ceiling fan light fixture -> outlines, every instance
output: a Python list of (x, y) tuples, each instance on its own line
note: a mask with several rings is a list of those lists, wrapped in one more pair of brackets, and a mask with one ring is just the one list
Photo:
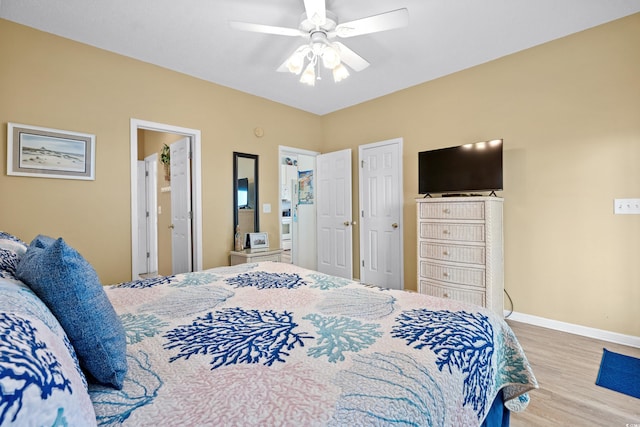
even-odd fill
[(340, 55), (338, 51), (334, 46), (329, 45), (325, 47), (322, 53), (322, 57), (323, 65), (328, 69), (333, 69), (337, 67), (341, 62)]
[(306, 84), (310, 86), (315, 86), (316, 74), (315, 76), (314, 63), (310, 62), (305, 69), (300, 79), (300, 82)]
[(304, 62), (305, 56), (302, 52), (296, 51), (288, 60), (286, 66), (289, 72), (297, 75), (301, 73), (304, 66)]
[(334, 80), (336, 83), (341, 81), (347, 78), (350, 74), (346, 67), (342, 64), (340, 63), (335, 67), (333, 69), (333, 76)]
[(294, 74), (299, 75), (304, 68), (305, 62), (311, 52), (309, 46), (303, 45), (296, 50), (285, 62), (283, 65), (286, 69), (288, 71)]
[(309, 42), (305, 45), (300, 47), (278, 67), (277, 72), (290, 72), (300, 76), (300, 82), (314, 86), (316, 79), (321, 80), (320, 59), (326, 69), (333, 71), (334, 82), (338, 82), (348, 77), (350, 73), (343, 63), (356, 72), (362, 71), (370, 65), (366, 60), (339, 41), (331, 42), (335, 37), (347, 38), (364, 35), (406, 27), (409, 23), (408, 9), (404, 8), (394, 10), (338, 24), (338, 18), (336, 14), (326, 9), (328, 0), (303, 0), (305, 10), (300, 19), (298, 28), (276, 26), (234, 21), (229, 22), (231, 27), (240, 30), (268, 34), (297, 37), (301, 36)]

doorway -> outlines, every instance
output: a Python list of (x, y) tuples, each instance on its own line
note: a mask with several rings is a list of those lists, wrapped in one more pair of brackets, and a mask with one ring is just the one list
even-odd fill
[(188, 214), (191, 225), (188, 238), (191, 252), (191, 263), (188, 270), (197, 271), (202, 269), (202, 211), (201, 188), (201, 134), (199, 130), (185, 128), (164, 124), (135, 119), (131, 119), (130, 131), (131, 151), (131, 219), (132, 228), (131, 232), (132, 246), (132, 280), (137, 279), (142, 272), (140, 268), (142, 263), (139, 259), (141, 253), (140, 249), (142, 244), (138, 230), (141, 216), (147, 214), (141, 210), (139, 201), (145, 196), (140, 194), (140, 189), (138, 173), (139, 139), (139, 130), (145, 130), (176, 134), (187, 138), (191, 159), (189, 169), (189, 173), (191, 177), (189, 181), (190, 187), (187, 191), (190, 198), (190, 210)]
[(300, 200), (299, 179), (300, 175), (313, 177), (316, 167), (316, 157), (319, 153), (303, 149), (279, 146), (279, 185), (280, 247), (284, 249), (282, 258), (284, 262), (288, 262), (309, 269), (316, 270), (317, 251), (316, 238), (316, 205), (313, 200), (306, 197)]

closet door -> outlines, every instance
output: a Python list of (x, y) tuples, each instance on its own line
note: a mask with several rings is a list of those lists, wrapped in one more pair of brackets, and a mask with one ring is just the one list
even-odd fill
[(318, 264), (317, 268), (320, 272), (350, 279), (353, 279), (352, 254), (352, 194), (351, 149), (336, 152), (317, 155), (317, 198), (318, 238)]

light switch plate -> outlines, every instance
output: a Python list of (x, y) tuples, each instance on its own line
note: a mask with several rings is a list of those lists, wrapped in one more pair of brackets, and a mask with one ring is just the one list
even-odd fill
[(614, 199), (614, 214), (640, 214), (640, 199), (636, 198), (629, 198), (627, 199)]
[(263, 204), (263, 213), (271, 213), (271, 204), (267, 203)]

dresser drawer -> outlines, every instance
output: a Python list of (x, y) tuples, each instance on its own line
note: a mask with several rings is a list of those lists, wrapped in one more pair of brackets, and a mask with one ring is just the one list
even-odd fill
[(262, 252), (259, 250), (252, 251), (250, 248), (246, 250), (237, 252), (238, 251), (230, 251), (230, 265), (236, 265), (246, 263), (250, 263), (271, 261), (280, 262), (282, 250), (280, 249), (269, 250)]
[(419, 287), (419, 292), (425, 294), (442, 298), (448, 298), (466, 303), (470, 303), (481, 306), (485, 306), (485, 292), (481, 291), (471, 290), (456, 288), (427, 281), (420, 280)]
[(420, 227), (419, 234), (421, 238), (444, 240), (449, 240), (463, 242), (485, 242), (485, 228), (484, 224), (467, 224), (443, 223), (421, 222)]
[(485, 272), (484, 268), (473, 268), (457, 267), (424, 261), (420, 261), (420, 277), (423, 278), (458, 284), (484, 288), (485, 284)]
[(485, 207), (484, 202), (437, 202), (433, 203), (420, 203), (420, 218), (423, 219), (427, 218), (432, 219), (470, 219), (483, 220), (485, 217)]
[(424, 258), (470, 264), (483, 265), (485, 264), (485, 248), (482, 246), (474, 246), (452, 245), (442, 244), (424, 241), (421, 241), (419, 257)]
[(281, 258), (280, 254), (274, 254), (276, 255), (252, 256), (249, 262), (262, 262), (271, 261), (280, 262)]

